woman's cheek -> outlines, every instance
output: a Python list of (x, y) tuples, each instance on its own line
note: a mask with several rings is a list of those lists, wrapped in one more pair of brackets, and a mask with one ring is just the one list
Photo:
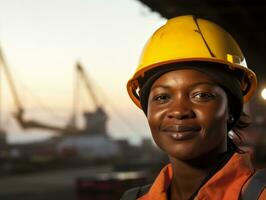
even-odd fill
[(216, 104), (212, 110), (213, 113), (213, 117), (219, 119), (227, 118), (228, 112), (228, 107), (227, 100), (225, 101), (217, 100), (220, 102)]

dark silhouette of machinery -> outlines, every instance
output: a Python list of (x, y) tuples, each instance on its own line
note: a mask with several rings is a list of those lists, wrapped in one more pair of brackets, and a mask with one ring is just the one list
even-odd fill
[[(86, 87), (86, 91), (88, 92), (88, 96), (92, 99), (93, 106), (96, 108), (94, 112), (88, 112), (88, 111), (83, 113), (85, 121), (85, 129), (81, 130), (80, 129), (80, 133), (85, 134), (87, 133), (92, 134), (100, 134), (107, 135), (107, 128), (106, 126), (108, 117), (105, 111), (101, 105), (97, 97), (96, 93), (88, 76), (84, 69), (79, 62), (76, 64), (77, 80), (81, 80), (83, 81)], [(76, 113), (74, 110), (72, 117), (73, 115), (75, 119)], [(75, 99), (74, 103), (79, 99)], [(74, 109), (76, 107), (75, 105), (74, 104)], [(74, 97), (77, 98), (78, 95)], [(79, 89), (77, 88), (76, 88), (77, 91)], [(77, 86), (78, 87), (78, 83)]]
[[(78, 95), (75, 95), (74, 98), (73, 112), (68, 123), (63, 127), (59, 127), (55, 125), (47, 124), (37, 120), (33, 119), (25, 119), (25, 110), (18, 95), (17, 90), (8, 66), (0, 48), (0, 66), (5, 74), (7, 78), (8, 84), (16, 107), (15, 111), (14, 116), (19, 125), (24, 129), (44, 129), (56, 131), (58, 133), (64, 135), (94, 134), (103, 135), (107, 136), (107, 132), (106, 125), (108, 117), (104, 109), (100, 104), (88, 76), (83, 68), (80, 63), (76, 63), (76, 69), (77, 77), (78, 81), (82, 80), (86, 86), (86, 90), (92, 101), (94, 103), (95, 111), (87, 111), (83, 113), (85, 120), (85, 125), (84, 129), (79, 129), (76, 124), (76, 116), (77, 114), (75, 109), (77, 101)], [(79, 90), (78, 85), (74, 90)], [(1, 127), (1, 131), (4, 132), (3, 127)]]

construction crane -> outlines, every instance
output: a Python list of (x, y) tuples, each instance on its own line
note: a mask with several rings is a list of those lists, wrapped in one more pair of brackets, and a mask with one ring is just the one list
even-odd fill
[[(86, 86), (86, 90), (89, 97), (92, 101), (94, 105), (93, 106), (95, 107), (95, 111), (87, 112), (89, 111), (83, 113), (85, 120), (85, 128), (80, 132), (87, 134), (96, 134), (107, 135), (107, 130), (106, 126), (108, 118), (108, 117), (103, 107), (97, 97), (95, 90), (96, 89), (92, 87), (92, 83), (90, 78), (89, 78), (88, 74), (79, 62), (76, 64), (77, 80), (82, 80), (85, 86)], [(75, 95), (74, 98), (75, 98), (73, 102), (78, 102), (78, 96), (80, 95)], [(75, 116), (75, 110), (72, 115)], [(73, 105), (74, 109), (77, 105)], [(78, 90), (78, 88), (75, 89)]]
[[(92, 101), (95, 105), (96, 109), (94, 112), (84, 112), (85, 122), (85, 129), (78, 129), (76, 125), (76, 115), (75, 106), (73, 104), (74, 109), (73, 113), (68, 123), (64, 127), (60, 127), (53, 125), (44, 123), (40, 121), (35, 120), (31, 120), (25, 119), (25, 111), (22, 104), (17, 92), (17, 89), (15, 85), (13, 80), (12, 75), (6, 62), (1, 49), (0, 50), (0, 66), (3, 70), (7, 78), (8, 83), (15, 105), (15, 112), (14, 116), (19, 125), (24, 129), (34, 129), (32, 128), (51, 130), (56, 131), (57, 133), (65, 135), (70, 134), (101, 134), (106, 135), (107, 133), (106, 129), (107, 115), (104, 110), (100, 104), (94, 91), (92, 87), (89, 79), (81, 65), (77, 62), (76, 69), (78, 78), (84, 82), (86, 86), (89, 95), (92, 99)], [(74, 100), (74, 104), (77, 102), (78, 95), (73, 97), (77, 99)]]
[(23, 129), (27, 129), (36, 128), (52, 130), (57, 131), (61, 131), (66, 129), (64, 128), (55, 126), (47, 124), (34, 120), (26, 120), (24, 116), (25, 116), (25, 111), (22, 104), (17, 92), (17, 89), (13, 81), (12, 75), (6, 62), (1, 49), (0, 50), (0, 64), (6, 76), (11, 93), (15, 104), (15, 111), (16, 109), (14, 116), (16, 120)]

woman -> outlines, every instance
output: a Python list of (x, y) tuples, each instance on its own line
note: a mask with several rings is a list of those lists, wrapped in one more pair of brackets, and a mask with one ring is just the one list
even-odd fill
[[(139, 200), (186, 200), (190, 199), (209, 200), (236, 200), (240, 198), (255, 171), (251, 164), (249, 156), (238, 148), (227, 134), (232, 130), (237, 134), (241, 128), (246, 127), (248, 124), (243, 113), (243, 104), (247, 102), (255, 91), (257, 83), (256, 76), (246, 65), (244, 57), (238, 45), (230, 35), (219, 26), (209, 21), (191, 16), (182, 16), (168, 20), (166, 24), (157, 30), (147, 43), (143, 51), (138, 68), (133, 76), (129, 81), (127, 87), (130, 97), (137, 106), (142, 109), (147, 117), (153, 139), (160, 149), (167, 153), (170, 163), (164, 167), (154, 182), (144, 194), (137, 195)], [(266, 190), (264, 190), (259, 199), (266, 199)]]

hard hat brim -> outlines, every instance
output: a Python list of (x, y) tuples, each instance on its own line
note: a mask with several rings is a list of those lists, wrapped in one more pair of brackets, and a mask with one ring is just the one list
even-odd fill
[(244, 103), (248, 102), (251, 97), (255, 91), (257, 87), (257, 80), (256, 76), (254, 72), (248, 68), (238, 64), (223, 60), (220, 60), (216, 58), (184, 58), (182, 59), (178, 59), (155, 63), (147, 66), (139, 67), (142, 69), (138, 71), (137, 71), (132, 78), (128, 81), (127, 86), (127, 90), (130, 97), (135, 104), (140, 108), (141, 108), (141, 106), (138, 93), (139, 88), (138, 77), (140, 77), (144, 76), (144, 73), (150, 70), (163, 65), (172, 64), (177, 63), (184, 62), (184, 65), (187, 62), (199, 61), (216, 63), (225, 64), (229, 69), (233, 71), (237, 69), (238, 69), (243, 72), (245, 73), (243, 74), (247, 77), (248, 83), (246, 83), (250, 86), (248, 90), (244, 93), (243, 94), (244, 100), (243, 98)]

